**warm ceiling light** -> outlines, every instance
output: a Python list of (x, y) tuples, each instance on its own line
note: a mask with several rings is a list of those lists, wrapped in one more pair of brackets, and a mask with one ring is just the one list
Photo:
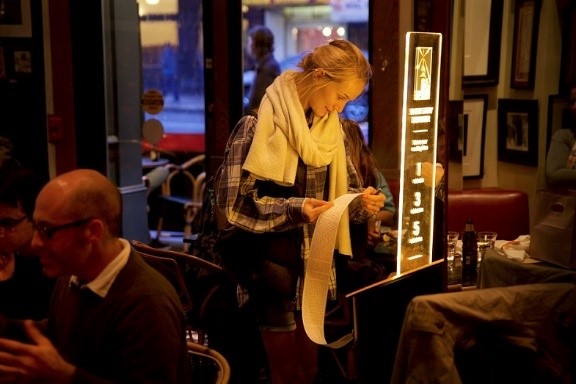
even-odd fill
[(146, 3), (149, 5), (156, 5), (158, 4), (160, 0), (146, 0)]

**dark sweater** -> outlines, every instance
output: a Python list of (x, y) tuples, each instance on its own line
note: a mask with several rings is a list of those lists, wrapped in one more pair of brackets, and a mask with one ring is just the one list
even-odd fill
[(246, 113), (258, 110), (261, 100), (263, 97), (267, 88), (281, 72), (280, 66), (272, 53), (270, 53), (260, 59), (255, 70), (255, 75), (252, 86), (250, 90), (249, 102), (246, 108)]
[(118, 275), (105, 298), (101, 298), (88, 289), (70, 287), (68, 276), (60, 278), (55, 288), (48, 324), (50, 338), (63, 357), (77, 367), (74, 383), (190, 383), (190, 371), (185, 339), (185, 322), (179, 299), (174, 289), (167, 280), (151, 267), (137, 254), (132, 252), (127, 264)]
[(4, 281), (0, 281), (0, 313), (8, 318), (17, 319), (27, 319), (40, 320), (47, 317), (50, 300), (55, 282), (55, 279), (50, 279), (44, 276), (42, 272), (42, 268), (38, 257), (17, 255), (15, 257), (15, 269), (12, 277)]

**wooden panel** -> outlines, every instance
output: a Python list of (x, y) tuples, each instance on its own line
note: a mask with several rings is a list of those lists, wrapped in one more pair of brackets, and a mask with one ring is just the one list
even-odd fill
[(393, 176), (395, 170), (399, 170), (400, 142), (400, 114), (399, 95), (400, 87), (399, 82), (400, 76), (399, 51), (404, 40), (399, 34), (399, 0), (387, 0), (387, 1), (370, 1), (370, 17), (369, 28), (370, 34), (371, 62), (374, 72), (371, 88), (370, 111), (370, 140), (374, 154), (385, 177)]
[(358, 383), (389, 383), (391, 378), (399, 339), (406, 309), (412, 298), (418, 295), (438, 293), (445, 291), (444, 277), (445, 266), (444, 261), (440, 261), (389, 282), (381, 283), (353, 294), (352, 298), (354, 305), (357, 344), (355, 349), (358, 372)]
[(222, 161), (222, 157), (229, 134), (234, 125), (242, 115), (242, 66), (241, 1), (217, 0), (203, 0), (204, 24), (204, 40), (205, 74), (206, 152), (209, 156), (206, 161), (207, 172), (208, 176), (213, 175)]
[[(40, 1), (32, 1), (28, 10), (31, 21), (31, 35), (24, 37), (14, 37), (8, 33), (11, 28), (4, 24), (4, 34), (0, 36), (0, 58), (2, 62), (0, 72), (0, 102), (2, 114), (2, 119), (0, 123), (0, 135), (11, 140), (13, 147), (13, 155), (24, 165), (32, 168), (38, 173), (44, 176), (48, 175), (48, 168), (45, 159), (47, 155), (46, 138), (46, 131), (44, 59), (44, 46), (42, 26), (42, 5)], [(18, 64), (24, 56), (29, 65), (22, 65)], [(20, 1), (16, 4), (20, 8)]]

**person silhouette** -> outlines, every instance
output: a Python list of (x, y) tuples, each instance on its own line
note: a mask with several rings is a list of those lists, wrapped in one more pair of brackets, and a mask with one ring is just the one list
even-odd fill
[(566, 126), (556, 131), (551, 138), (547, 154), (545, 166), (546, 184), (547, 188), (561, 188), (576, 189), (576, 90), (576, 79), (572, 84), (569, 95), (569, 106), (566, 120), (567, 120)]
[(275, 58), (273, 53), (274, 49), (274, 36), (271, 30), (264, 26), (254, 26), (248, 33), (248, 46), (250, 54), (256, 63), (254, 80), (247, 95), (248, 103), (245, 107), (245, 112), (249, 112), (257, 110), (264, 95), (267, 88), (281, 72), (279, 63)]
[(161, 58), (163, 81), (163, 92), (165, 97), (172, 92), (174, 101), (179, 101), (179, 97), (178, 70), (178, 54), (175, 48), (170, 43), (165, 43), (163, 47)]

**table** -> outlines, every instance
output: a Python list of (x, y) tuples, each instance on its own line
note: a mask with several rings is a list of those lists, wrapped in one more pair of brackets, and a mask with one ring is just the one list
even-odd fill
[(501, 287), (524, 284), (551, 283), (571, 283), (576, 284), (576, 270), (570, 270), (544, 262), (534, 262), (533, 258), (521, 262), (510, 259), (493, 249), (487, 249), (480, 267), (479, 272), (477, 288), (484, 288)]
[(163, 166), (169, 163), (169, 159), (159, 158), (155, 160), (151, 160), (150, 157), (144, 156), (142, 158), (142, 165), (143, 169), (148, 169), (155, 168), (159, 166)]

